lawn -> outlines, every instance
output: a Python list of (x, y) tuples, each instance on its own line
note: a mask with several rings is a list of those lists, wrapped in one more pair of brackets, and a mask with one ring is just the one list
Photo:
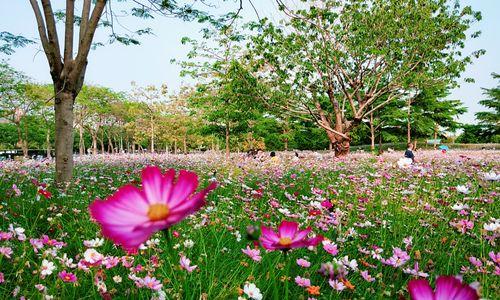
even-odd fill
[[(335, 159), (332, 155), (306, 152), (297, 159), (291, 154), (279, 153), (277, 160), (255, 159), (233, 154), (229, 163), (219, 154), (162, 155), (158, 154), (86, 156), (77, 159), (74, 182), (64, 194), (53, 186), (54, 169), (51, 161), (0, 162), (0, 298), (55, 299), (93, 298), (118, 299), (215, 299), (260, 298), (259, 291), (263, 299), (409, 299), (408, 282), (418, 277), (428, 279), (433, 286), (438, 275), (461, 275), (466, 283), (478, 288), (482, 298), (493, 299), (500, 294), (500, 249), (496, 243), (500, 234), (500, 208), (498, 204), (500, 163), (498, 151), (482, 151), (416, 152), (418, 162), (412, 166), (399, 166), (397, 162), (402, 153), (388, 153), (378, 156), (356, 152), (342, 159)], [(216, 180), (219, 186), (208, 195), (206, 206), (167, 230), (158, 232), (135, 253), (129, 253), (102, 236), (99, 224), (91, 219), (88, 206), (97, 198), (105, 199), (126, 183), (141, 186), (141, 170), (148, 165), (177, 170), (186, 169), (197, 173), (200, 180), (199, 190)], [(298, 222), (301, 230), (311, 226), (310, 237), (323, 235), (324, 240), (317, 245), (284, 251), (266, 251), (258, 241), (261, 225), (276, 230), (282, 220)]]

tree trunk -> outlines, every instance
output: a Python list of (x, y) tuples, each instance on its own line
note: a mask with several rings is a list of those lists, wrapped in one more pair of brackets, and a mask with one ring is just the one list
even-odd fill
[(99, 140), (101, 147), (101, 153), (105, 154), (103, 153), (105, 153), (104, 138), (104, 129), (102, 132), (101, 138)]
[(380, 132), (379, 137), (379, 154), (382, 154), (383, 153), (382, 146), (382, 132)]
[(92, 143), (93, 155), (97, 155), (98, 154), (97, 141), (97, 133), (93, 132), (91, 132), (92, 139)]
[(51, 157), (51, 150), (50, 133), (50, 128), (47, 128), (46, 135), (46, 157), (50, 159)]
[(153, 120), (154, 121), (152, 117), (151, 118), (151, 146), (151, 153), (154, 153), (155, 152), (154, 145), (154, 124)]
[(338, 157), (344, 156), (350, 153), (350, 141), (344, 138), (334, 142), (333, 145), (334, 150), (335, 152), (335, 156)]
[(84, 134), (84, 130), (82, 125), (80, 123), (79, 128), (79, 154), (81, 155), (85, 155), (85, 147)]
[(113, 154), (115, 152), (114, 150), (114, 146), (110, 135), (108, 133), (108, 151)]
[(437, 149), (437, 144), (436, 140), (437, 142), (438, 129), (438, 125), (439, 124), (435, 123), (434, 130), (434, 149)]
[(225, 134), (226, 147), (225, 145), (226, 152), (226, 158), (229, 158), (230, 154), (230, 147), (229, 145), (230, 139), (229, 122), (226, 123)]
[(174, 154), (177, 154), (177, 140), (174, 140)]
[(370, 115), (370, 125), (371, 143), (370, 148), (372, 152), (375, 150), (375, 129), (373, 116), (373, 112), (371, 112)]
[(183, 140), (183, 150), (184, 154), (187, 154), (187, 139), (186, 135), (184, 135)]
[(57, 88), (58, 84), (53, 86), (55, 87), (55, 130), (56, 134), (55, 139), (56, 163), (56, 183), (68, 183), (72, 180), (73, 162), (73, 106), (76, 95), (72, 92), (63, 90), (59, 92)]
[(407, 102), (407, 143), (410, 143), (411, 141), (411, 100), (410, 98)]

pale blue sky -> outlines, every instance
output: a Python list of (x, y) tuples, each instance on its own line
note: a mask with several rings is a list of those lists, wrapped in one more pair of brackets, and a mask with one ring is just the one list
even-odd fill
[[(130, 29), (153, 28), (155, 36), (148, 36), (141, 39), (142, 44), (138, 46), (126, 46), (115, 44), (99, 48), (90, 54), (85, 83), (107, 86), (123, 91), (129, 90), (131, 80), (141, 85), (166, 83), (171, 89), (175, 90), (188, 80), (179, 77), (179, 67), (170, 63), (170, 58), (183, 59), (190, 48), (181, 44), (180, 40), (183, 36), (198, 37), (201, 25), (195, 22), (189, 23), (170, 18), (157, 17), (153, 20), (139, 20), (135, 18), (126, 18), (121, 22)], [(462, 0), (463, 5), (472, 5), (473, 9), (481, 11), (484, 19), (472, 29), (481, 30), (483, 34), (478, 38), (467, 41), (466, 53), (479, 49), (486, 49), (486, 54), (469, 67), (463, 77), (473, 77), (477, 82), (472, 84), (464, 83), (454, 91), (450, 98), (462, 100), (470, 111), (459, 119), (463, 122), (471, 122), (475, 120), (474, 113), (483, 109), (477, 102), (483, 98), (481, 87), (491, 87), (496, 85), (489, 74), (493, 72), (500, 73), (500, 0)], [(28, 0), (0, 0), (0, 31), (7, 31), (34, 39), (38, 39), (33, 13)], [(11, 57), (0, 54), (0, 58), (8, 59), (9, 63), (29, 76), (39, 82), (50, 82), (48, 67), (44, 54), (40, 52), (40, 45), (33, 45), (18, 50)], [(275, 19), (279, 16), (274, 0), (253, 0), (260, 16)], [(248, 3), (244, 1), (243, 20), (256, 20), (256, 15)], [(230, 1), (221, 5), (220, 11), (237, 8), (237, 3)], [(97, 39), (105, 40), (106, 34), (102, 31), (97, 33)], [(299, 0), (287, 0), (292, 6)], [(56, 0), (53, 3), (65, 3)], [(114, 11), (120, 11), (118, 6)], [(115, 6), (120, 5), (113, 1)], [(81, 5), (78, 0), (77, 5)]]

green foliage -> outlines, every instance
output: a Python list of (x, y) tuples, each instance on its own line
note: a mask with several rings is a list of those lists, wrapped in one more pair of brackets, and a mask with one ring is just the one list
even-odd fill
[[(489, 111), (484, 111), (476, 113), (476, 117), (480, 123), (488, 127), (490, 131), (493, 131), (495, 135), (500, 135), (500, 83), (497, 87), (488, 89), (483, 89), (485, 95), (489, 98), (479, 101), (479, 103), (489, 109)], [(500, 74), (493, 73), (492, 75), (494, 79), (500, 80)]]
[[(292, 10), (283, 5), (285, 20), (280, 24), (275, 24), (266, 19), (249, 26), (257, 32), (252, 38), (252, 53), (263, 80), (288, 95), (273, 104), (302, 116), (306, 114), (329, 132), (332, 128), (341, 133), (350, 133), (371, 110), (378, 110), (395, 99), (408, 96), (436, 86), (455, 86), (456, 80), (475, 56), (480, 56), (484, 51), (478, 51), (469, 56), (464, 56), (461, 50), (467, 37), (466, 32), (474, 22), (480, 20), (481, 16), (470, 8), (451, 4), (447, 1), (435, 0), (418, 1), (378, 0), (364, 1), (351, 0), (347, 1), (306, 1), (304, 9)], [(440, 116), (441, 121), (450, 124)]]

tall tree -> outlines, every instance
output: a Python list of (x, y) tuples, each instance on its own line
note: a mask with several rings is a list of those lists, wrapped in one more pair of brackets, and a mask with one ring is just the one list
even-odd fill
[[(238, 127), (247, 127), (247, 121), (254, 117), (258, 104), (257, 98), (261, 96), (260, 86), (254, 76), (250, 73), (249, 68), (242, 63), (243, 59), (242, 42), (244, 37), (231, 27), (225, 27), (221, 30), (217, 28), (205, 32), (204, 38), (201, 42), (187, 38), (183, 38), (183, 43), (189, 43), (192, 49), (187, 57), (199, 59), (181, 62), (183, 76), (188, 75), (200, 81), (197, 87), (197, 93), (193, 95), (191, 104), (200, 109), (211, 123), (224, 131), (226, 156), (229, 157), (232, 131)], [(207, 42), (208, 39), (215, 42), (215, 47), (210, 46)]]
[[(72, 177), (73, 163), (73, 138), (74, 102), (83, 85), (90, 50), (94, 43), (94, 36), (98, 27), (106, 27), (111, 28), (111, 41), (116, 41), (127, 45), (140, 43), (134, 36), (124, 35), (118, 35), (114, 29), (113, 21), (117, 16), (110, 5), (112, 1), (104, 0), (83, 0), (80, 16), (75, 13), (75, 0), (65, 0), (65, 11), (54, 11), (51, 0), (30, 0), (35, 17), (41, 44), (46, 55), (54, 88), (55, 98), (54, 104), (56, 137), (55, 141), (56, 159), (56, 183), (69, 183)], [(181, 5), (172, 0), (134, 0), (130, 8), (131, 15), (142, 18), (153, 18), (153, 14), (177, 16), (189, 21), (195, 19), (216, 23), (225, 20), (216, 20), (205, 13), (194, 8), (191, 2)], [(63, 45), (60, 45), (56, 23), (58, 18), (64, 19), (64, 34)], [(136, 30), (136, 35), (152, 33), (150, 28)], [(104, 13), (108, 18), (104, 21), (100, 21)]]
[(479, 101), (479, 103), (489, 109), (488, 111), (484, 111), (476, 113), (476, 117), (481, 125), (485, 126), (488, 131), (495, 137), (494, 140), (496, 141), (500, 140), (500, 78), (500, 74), (492, 73), (493, 78), (499, 80), (499, 84), (496, 87), (488, 89), (483, 89), (485, 95), (489, 98)]
[[(451, 85), (471, 60), (471, 56), (462, 55), (461, 50), (467, 37), (466, 33), (472, 23), (481, 17), (469, 7), (462, 8), (454, 1), (433, 0), (411, 1), (387, 0), (308, 1), (308, 8), (295, 10), (287, 8), (283, 2), (278, 0), (285, 15), (283, 25), (273, 24), (266, 20), (251, 26), (258, 31), (253, 40), (253, 53), (265, 68), (261, 69), (264, 78), (268, 78), (274, 86), (279, 85), (294, 93), (293, 103), (275, 103), (282, 108), (303, 116), (307, 115), (325, 130), (335, 150), (336, 155), (345, 155), (349, 150), (351, 131), (368, 115), (400, 97), (410, 97), (423, 87), (446, 83)], [(380, 98), (385, 98), (384, 102), (374, 105)], [(484, 51), (477, 51), (472, 54), (478, 56)]]

